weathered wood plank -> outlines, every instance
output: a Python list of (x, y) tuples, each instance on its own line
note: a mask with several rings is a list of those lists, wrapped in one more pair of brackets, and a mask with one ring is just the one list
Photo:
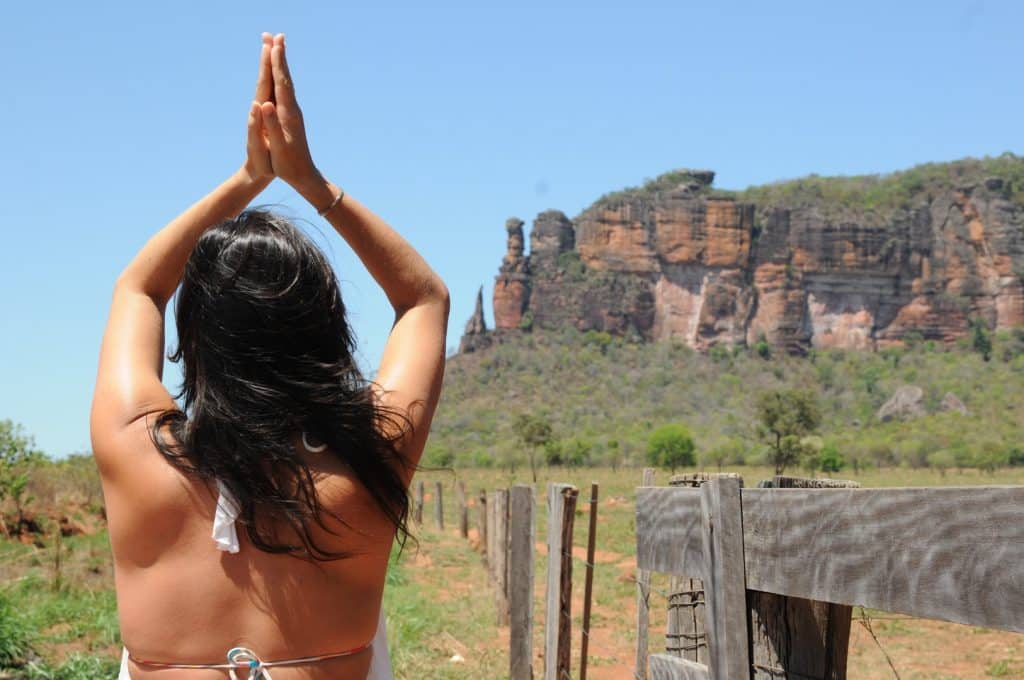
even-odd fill
[(509, 605), (510, 627), (510, 680), (533, 680), (533, 610), (535, 537), (536, 533), (534, 514), (535, 508), (535, 494), (532, 486), (516, 485), (510, 491), (509, 514)]
[[(546, 592), (544, 670), (544, 680), (563, 680), (562, 672), (569, 673), (570, 629), (569, 604), (571, 600), (571, 574), (572, 524), (575, 506), (576, 488), (567, 484), (551, 483), (548, 489), (548, 537), (547, 541), (548, 561)], [(566, 575), (569, 580), (566, 585)]]
[[(841, 680), (846, 677), (846, 654), (850, 624), (850, 611), (846, 606), (754, 591), (748, 591), (748, 601), (750, 609), (752, 637), (751, 660), (754, 680), (776, 680), (783, 677), (814, 678), (821, 680)], [(842, 608), (845, 612), (833, 611), (835, 607)]]
[[(707, 664), (707, 645), (705, 631), (705, 602), (703, 582), (699, 579), (675, 575), (671, 576), (669, 588), (669, 606), (666, 636), (666, 652), (682, 658), (702, 664)], [(697, 488), (712, 478), (737, 478), (743, 487), (743, 478), (735, 473), (714, 473), (697, 472), (671, 476), (669, 486)]]
[[(634, 671), (634, 679), (639, 680), (646, 680), (648, 676), (648, 663), (649, 645), (648, 640), (649, 630), (650, 568), (644, 565), (640, 558), (640, 547), (641, 535), (640, 526), (642, 517), (647, 524), (653, 524), (651, 513), (657, 510), (645, 507), (642, 512), (640, 498), (642, 493), (650, 490), (654, 483), (654, 468), (645, 468), (642, 473), (641, 486), (638, 490), (637, 513), (638, 566), (637, 575), (637, 638)], [(656, 535), (660, 538), (661, 534)]]
[(707, 680), (709, 676), (707, 666), (666, 654), (652, 654), (650, 658), (650, 680)]
[[(817, 678), (821, 680), (845, 680), (852, 608), (847, 605), (818, 602), (795, 597), (749, 590), (748, 599), (751, 625), (753, 680), (776, 680), (780, 677)], [(861, 486), (855, 482), (778, 476), (764, 484), (762, 488), (855, 488)], [(807, 565), (808, 570), (816, 568), (816, 562)]]
[(508, 489), (499, 489), (495, 495), (495, 596), (497, 615), (497, 625), (506, 627), (509, 623), (508, 582), (509, 563), (508, 558), (508, 527), (509, 493)]
[(740, 484), (738, 479), (719, 479), (709, 481), (700, 488), (702, 515), (703, 549), (706, 576), (704, 580), (706, 600), (709, 675), (712, 680), (737, 680), (750, 677), (749, 636), (744, 569), (744, 541)]
[(747, 584), (750, 589), (848, 605), (858, 604), (884, 610), (1024, 633), (1024, 505), (1024, 486), (1008, 487), (864, 489), (752, 489), (743, 491), (743, 522)]
[(637, 490), (636, 518), (637, 562), (640, 570), (682, 575), (701, 579), (705, 578), (702, 535), (701, 530), (701, 493), (699, 488), (665, 487), (642, 487)]

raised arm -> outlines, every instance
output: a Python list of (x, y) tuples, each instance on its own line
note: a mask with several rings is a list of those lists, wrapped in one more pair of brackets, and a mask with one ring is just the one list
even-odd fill
[(161, 383), (164, 345), (164, 314), (167, 303), (180, 282), (188, 257), (199, 238), (206, 229), (241, 212), (251, 200), (265, 188), (273, 176), (258, 103), (272, 97), (270, 77), (270, 40), (264, 40), (256, 96), (249, 112), (246, 160), (242, 167), (211, 192), (173, 220), (150, 239), (116, 280), (108, 321), (101, 346), (99, 366), (90, 422), (94, 454), (102, 474), (113, 476), (138, 439), (133, 437), (126, 447), (124, 434), (148, 414), (175, 408), (175, 403)]
[(306, 138), (303, 121), (286, 59), (284, 37), (278, 34), (273, 40), (271, 55), (275, 101), (262, 104), (262, 114), (266, 127), (274, 173), (289, 183), (328, 220), (351, 247), (383, 290), (395, 311), (396, 319), (385, 347), (377, 377), (378, 397), (382, 403), (408, 414), (413, 427), (400, 444), (402, 453), (415, 464), (421, 456), (440, 391), (443, 375), (449, 300), (446, 285), (411, 245), (380, 218), (323, 176), (312, 161)]

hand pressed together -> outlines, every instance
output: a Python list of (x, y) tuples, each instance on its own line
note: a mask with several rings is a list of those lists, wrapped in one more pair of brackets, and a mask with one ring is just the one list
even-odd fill
[(279, 177), (296, 188), (317, 179), (318, 172), (313, 162), (306, 137), (302, 113), (296, 99), (293, 82), (287, 63), (284, 35), (264, 33), (255, 100), (250, 108), (248, 129), (246, 170), (256, 179)]

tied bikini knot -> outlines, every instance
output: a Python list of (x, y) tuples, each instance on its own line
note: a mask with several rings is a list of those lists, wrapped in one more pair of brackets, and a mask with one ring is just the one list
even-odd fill
[(247, 648), (241, 647), (236, 647), (228, 651), (227, 656), (227, 660), (232, 667), (228, 670), (231, 680), (238, 680), (235, 672), (235, 668), (240, 667), (248, 667), (248, 674), (245, 680), (258, 680), (262, 678), (266, 680), (273, 680), (270, 674), (256, 654)]

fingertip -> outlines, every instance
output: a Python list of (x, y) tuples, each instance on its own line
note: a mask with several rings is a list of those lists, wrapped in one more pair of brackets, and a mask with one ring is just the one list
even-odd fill
[(265, 102), (260, 105), (260, 113), (265, 116), (272, 119), (275, 115), (275, 105), (271, 102)]

